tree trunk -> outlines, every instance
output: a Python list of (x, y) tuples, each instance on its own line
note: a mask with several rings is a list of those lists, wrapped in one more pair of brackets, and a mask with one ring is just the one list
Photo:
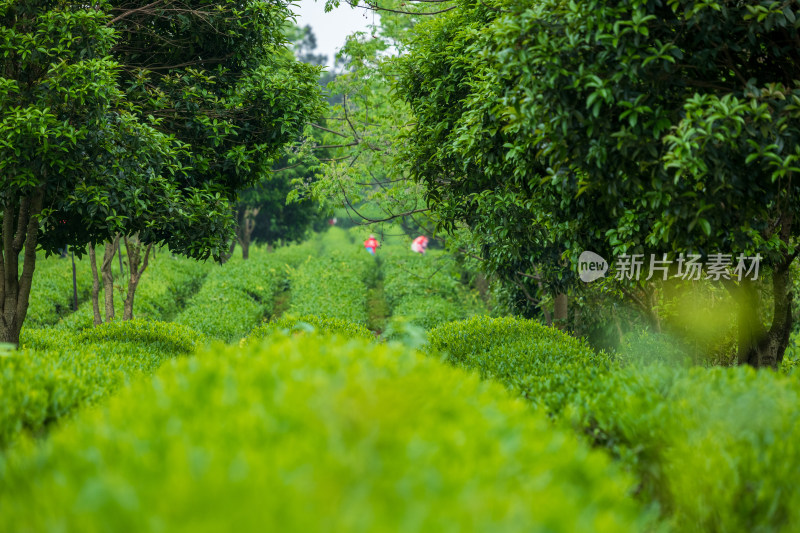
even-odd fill
[(90, 244), (89, 249), (89, 253), (92, 275), (92, 294), (91, 296), (92, 300), (94, 320), (93, 322), (95, 326), (102, 324), (102, 319), (99, 307), (99, 295), (100, 285), (97, 266), (96, 263), (96, 253), (94, 244)]
[(568, 298), (566, 293), (559, 293), (555, 295), (553, 320), (554, 324), (558, 329), (563, 330), (567, 329), (568, 307)]
[(118, 238), (117, 243), (117, 250), (119, 263), (120, 275), (122, 277), (124, 277), (124, 270), (122, 252), (121, 247), (121, 243)]
[(738, 310), (738, 365), (746, 364), (756, 368), (769, 367), (776, 369), (781, 363), (788, 344), (792, 326), (791, 303), (793, 298), (789, 267), (791, 261), (787, 260), (775, 267), (772, 274), (773, 296), (774, 303), (772, 323), (768, 331), (762, 324), (760, 312), (760, 301), (755, 285), (749, 280), (743, 280), (736, 291), (739, 309)]
[(119, 235), (116, 235), (113, 241), (106, 243), (103, 261), (101, 269), (104, 293), (105, 313), (106, 323), (115, 320), (113, 274), (111, 268), (112, 262), (118, 246), (119, 240)]
[(251, 242), (251, 235), (255, 228), (255, 218), (258, 214), (261, 208), (253, 208), (247, 207), (244, 208), (237, 233), (237, 237), (242, 248), (242, 255), (245, 260), (249, 259), (249, 249)]
[[(43, 190), (39, 188), (33, 196), (23, 198), (16, 202), (9, 200), (3, 211), (2, 238), (2, 249), (0, 255), (0, 341), (18, 345), (20, 332), (27, 314), (30, 292), (35, 268), (39, 226), (38, 215), (42, 212)], [(19, 272), (19, 256), (24, 247), (22, 273)]]
[(78, 306), (78, 298), (77, 283), (76, 266), (73, 252), (70, 252), (72, 265), (72, 271), (73, 293), (73, 303), (72, 310), (77, 312)]
[(649, 283), (645, 288), (645, 293), (649, 303), (649, 316), (651, 324), (655, 333), (660, 333), (662, 332), (659, 308), (659, 298), (658, 289), (655, 283)]
[(135, 293), (142, 274), (148, 266), (150, 252), (152, 248), (152, 244), (146, 244), (144, 258), (140, 257), (143, 245), (139, 240), (138, 236), (134, 236), (130, 239), (125, 237), (125, 242), (128, 253), (129, 279), (128, 287), (123, 310), (123, 320), (131, 320), (133, 317), (133, 313)]

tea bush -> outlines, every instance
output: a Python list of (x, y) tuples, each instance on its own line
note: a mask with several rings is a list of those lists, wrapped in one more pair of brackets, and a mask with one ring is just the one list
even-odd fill
[[(471, 292), (460, 282), (455, 264), (450, 257), (436, 251), (430, 251), (424, 256), (396, 246), (387, 252), (382, 262), (384, 277), (384, 291), (393, 316), (402, 317), (414, 324), (427, 329), (448, 322), (462, 319), (485, 312), (485, 308), (476, 294)], [(390, 320), (389, 329), (399, 329)]]
[[(199, 289), (205, 277), (214, 265), (210, 263), (204, 263), (181, 257), (171, 257), (165, 250), (156, 259), (152, 259), (141, 278), (134, 301), (134, 318), (164, 321), (173, 319), (183, 307), (187, 299)], [(93, 327), (93, 315), (92, 304), (90, 300), (80, 305), (79, 309), (59, 322), (56, 327), (63, 330), (79, 331)], [(123, 291), (115, 294), (115, 312), (118, 319), (122, 317), (123, 309), (124, 290), (128, 278), (121, 279), (115, 275), (115, 280)], [(101, 311), (105, 317), (102, 289), (99, 296)], [(91, 287), (91, 273), (88, 272), (88, 281)]]
[(276, 332), (296, 333), (315, 333), (329, 335), (336, 335), (348, 338), (358, 338), (366, 340), (375, 340), (374, 334), (362, 325), (337, 318), (326, 318), (314, 315), (307, 315), (298, 317), (290, 315), (286, 315), (277, 319), (261, 325), (254, 329), (247, 338), (247, 342), (254, 342), (269, 336)]
[(800, 523), (800, 487), (797, 483), (800, 464), (800, 383), (770, 371), (756, 371), (748, 367), (679, 369), (662, 365), (650, 365), (646, 367), (629, 367), (604, 377), (602, 389), (572, 409), (571, 417), (576, 425), (622, 458), (640, 476), (642, 497), (658, 502), (679, 531), (715, 532), (738, 531), (794, 531)]
[(428, 336), (430, 349), (446, 353), (446, 361), (456, 366), (478, 371), (484, 379), (496, 379), (515, 393), (527, 399), (536, 406), (543, 407), (552, 414), (557, 414), (570, 402), (580, 401), (581, 393), (596, 390), (599, 380), (607, 376), (613, 365), (608, 356), (596, 353), (583, 341), (532, 320), (516, 318), (492, 318), (484, 316), (478, 316), (467, 320), (445, 324), (430, 331)]
[(103, 407), (82, 413), (74, 422), (54, 432), (45, 443), (17, 448), (0, 468), (0, 531), (216, 531), (347, 532), (412, 531), (462, 532), (467, 531), (609, 532), (640, 531), (644, 528), (640, 507), (627, 495), (632, 482), (605, 457), (532, 413), (523, 403), (510, 399), (501, 387), (398, 347), (312, 336), (274, 337), (266, 344), (216, 350), (165, 365), (152, 380), (138, 382), (114, 397)]
[(233, 260), (221, 266), (217, 265), (213, 267), (202, 287), (187, 304), (175, 321), (191, 328), (209, 337), (229, 342), (242, 338), (266, 316), (272, 312), (274, 296), (281, 288), (280, 281), (283, 275), (283, 265), (266, 258), (262, 253), (255, 254), (248, 260)]
[(0, 358), (0, 448), (5, 447), (22, 431), (37, 433), (82, 405), (93, 404), (136, 376), (153, 373), (165, 359), (189, 353), (195, 348), (194, 333), (174, 324), (133, 321), (106, 324), (81, 334), (75, 334), (50, 328), (38, 330), (31, 329), (23, 331), (20, 350), (9, 352)]
[[(25, 323), (27, 327), (35, 328), (53, 325), (72, 312), (73, 296), (72, 263), (69, 258), (63, 259), (57, 256), (46, 258), (40, 252), (37, 256), (36, 267), (29, 302), (29, 306)], [(79, 304), (89, 297), (91, 289), (91, 274), (88, 259), (84, 257), (82, 261), (76, 258), (76, 276)]]
[(178, 324), (135, 319), (130, 321), (118, 321), (104, 324), (80, 333), (77, 338), (83, 343), (126, 342), (147, 347), (170, 353), (191, 353), (203, 343), (202, 339), (195, 330)]
[(377, 271), (375, 259), (365, 252), (356, 248), (340, 250), (335, 248), (320, 257), (311, 257), (291, 273), (291, 287), (292, 295), (290, 312), (298, 316), (315, 315), (326, 318), (336, 318), (360, 324), (367, 324), (366, 302), (367, 298), (367, 286), (374, 282)]

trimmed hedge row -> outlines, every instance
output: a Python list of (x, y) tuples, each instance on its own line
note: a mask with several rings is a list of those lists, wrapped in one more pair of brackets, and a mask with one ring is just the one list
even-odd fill
[(375, 340), (374, 334), (362, 325), (338, 318), (326, 318), (315, 315), (296, 316), (290, 315), (285, 315), (277, 319), (263, 324), (254, 329), (246, 339), (247, 343), (256, 342), (277, 332), (283, 332), (287, 334), (315, 333), (329, 335), (336, 335), (351, 339)]
[(583, 395), (592, 393), (598, 386), (599, 381), (609, 374), (613, 366), (609, 356), (595, 353), (585, 342), (534, 321), (510, 317), (502, 318), (477, 316), (467, 320), (445, 324), (430, 331), (428, 335), (429, 348), (446, 353), (446, 362), (470, 370), (477, 370), (483, 379), (495, 379), (536, 406), (544, 407), (550, 414), (558, 414), (569, 404), (578, 402)]
[(797, 482), (800, 464), (800, 383), (770, 371), (756, 371), (751, 368), (710, 368), (677, 369), (661, 365), (651, 365), (646, 367), (629, 367), (605, 377), (600, 390), (573, 408), (570, 418), (576, 425), (619, 456), (639, 475), (643, 498), (659, 503), (678, 531), (718, 532), (737, 531), (794, 531), (800, 523), (800, 486)]
[(260, 249), (253, 249), (254, 253), (247, 261), (234, 259), (222, 266), (214, 266), (200, 290), (193, 296), (175, 322), (189, 327), (211, 338), (232, 342), (243, 337), (267, 315), (272, 312), (275, 294), (281, 289), (285, 266)]
[(75, 531), (352, 531), (476, 531), (607, 532), (642, 531), (641, 508), (627, 495), (632, 481), (600, 454), (534, 414), (522, 403), (509, 398), (502, 388), (399, 347), (335, 338), (276, 336), (268, 343), (210, 352), (164, 365), (153, 380), (136, 382), (98, 409), (83, 412), (74, 422), (54, 432), (41, 446), (30, 445), (14, 451), (0, 470), (0, 531), (64, 530)]
[(677, 531), (719, 532), (734, 531), (788, 531), (800, 524), (800, 487), (797, 483), (800, 464), (800, 382), (776, 373), (745, 368), (682, 369), (660, 364), (619, 368), (603, 354), (595, 354), (581, 341), (537, 323), (521, 319), (480, 317), (435, 328), (429, 334), (429, 347), (447, 353), (445, 360), (459, 367), (477, 370), (482, 377), (495, 379), (589, 437), (596, 444), (607, 448), (640, 478), (639, 497), (660, 507), (664, 517)]
[[(205, 277), (211, 269), (211, 263), (203, 263), (183, 257), (171, 257), (165, 250), (155, 259), (151, 258), (149, 266), (142, 276), (134, 301), (134, 318), (165, 321), (172, 320), (180, 311), (189, 297), (199, 289)], [(77, 331), (93, 328), (93, 315), (92, 304), (90, 300), (80, 305), (77, 311), (67, 316), (54, 327), (64, 330)], [(115, 312), (118, 319), (122, 318), (124, 294), (117, 292), (115, 296)], [(102, 289), (99, 296), (101, 309), (103, 313), (103, 294)], [(91, 287), (91, 272), (88, 272), (88, 282)], [(128, 278), (124, 278), (125, 286)], [(119, 281), (116, 272), (115, 279)]]
[[(37, 255), (36, 265), (25, 324), (28, 328), (34, 328), (50, 326), (56, 323), (63, 317), (68, 315), (72, 312), (73, 298), (72, 264), (69, 258), (63, 259), (57, 256), (46, 257), (41, 253)], [(82, 261), (76, 258), (76, 277), (79, 303), (84, 301), (90, 296), (92, 284), (90, 266), (88, 258), (84, 257)]]
[[(485, 312), (485, 308), (477, 295), (471, 292), (462, 285), (455, 270), (455, 264), (451, 259), (440, 252), (431, 250), (424, 256), (393, 246), (382, 259), (382, 265), (384, 277), (384, 292), (393, 316), (405, 318), (413, 324), (428, 329), (444, 323), (463, 319), (472, 315)], [(397, 320), (392, 320), (389, 325), (390, 329), (398, 329)]]
[(333, 248), (323, 256), (311, 257), (291, 272), (290, 281), (292, 294), (289, 312), (297, 316), (315, 315), (325, 318), (335, 318), (349, 321), (359, 324), (366, 324), (368, 319), (366, 306), (367, 294), (367, 287), (373, 283), (377, 273), (377, 266), (374, 258), (362, 250)]
[(52, 329), (26, 330), (21, 340), (21, 350), (4, 353), (0, 360), (0, 448), (5, 447), (24, 431), (36, 434), (77, 408), (100, 400), (135, 376), (154, 372), (165, 359), (192, 352), (196, 345), (196, 333), (174, 324), (138, 321), (134, 320), (102, 325), (81, 335)]

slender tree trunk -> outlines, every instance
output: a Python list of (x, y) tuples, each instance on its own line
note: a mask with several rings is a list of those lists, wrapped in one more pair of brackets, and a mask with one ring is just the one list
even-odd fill
[(73, 303), (72, 310), (77, 312), (78, 306), (78, 298), (77, 283), (76, 266), (73, 252), (70, 252), (72, 265), (72, 271), (73, 293)]
[(661, 321), (659, 311), (659, 300), (658, 287), (653, 283), (649, 283), (645, 289), (645, 294), (649, 304), (649, 318), (655, 333), (662, 333)]
[(242, 255), (244, 260), (249, 259), (249, 249), (251, 242), (251, 237), (256, 225), (255, 218), (258, 214), (261, 208), (253, 208), (247, 207), (243, 210), (237, 234), (239, 242), (242, 247)]
[[(8, 199), (3, 212), (2, 237), (2, 249), (0, 255), (0, 341), (18, 345), (20, 332), (27, 314), (30, 292), (35, 268), (39, 226), (38, 215), (42, 212), (43, 190), (39, 188), (33, 196), (22, 198), (15, 202)], [(19, 272), (19, 257), (24, 248), (22, 272)]]
[[(545, 318), (545, 323), (549, 326), (553, 326), (553, 320), (551, 315), (549, 311), (546, 306), (539, 303), (539, 306), (542, 311)], [(537, 285), (542, 296), (540, 297), (543, 299), (545, 294), (543, 286), (540, 278), (537, 282)]]
[(736, 291), (738, 307), (738, 365), (746, 364), (757, 368), (766, 367), (777, 368), (782, 362), (792, 328), (791, 302), (793, 298), (788, 262), (775, 267), (772, 274), (773, 296), (774, 303), (772, 324), (768, 330), (763, 326), (760, 311), (760, 299), (755, 285), (749, 280), (743, 280)]
[(97, 266), (96, 263), (96, 252), (94, 244), (90, 244), (89, 249), (89, 256), (91, 265), (92, 277), (92, 296), (91, 294), (93, 308), (94, 324), (96, 326), (102, 324), (103, 321), (100, 313), (99, 302), (99, 296), (100, 284)]
[(555, 325), (558, 329), (564, 330), (567, 328), (568, 308), (568, 298), (566, 293), (559, 293), (555, 295), (553, 320)]
[(117, 251), (119, 263), (120, 275), (122, 277), (124, 277), (124, 270), (122, 252), (121, 247), (121, 243), (118, 238), (117, 243)]
[(105, 312), (106, 323), (115, 320), (113, 274), (111, 268), (113, 258), (116, 252), (119, 240), (118, 234), (113, 241), (106, 243), (103, 261), (101, 267), (104, 294)]
[(152, 248), (152, 244), (146, 245), (143, 260), (141, 254), (143, 246), (136, 235), (129, 239), (125, 236), (125, 242), (128, 253), (129, 280), (127, 292), (123, 308), (123, 320), (131, 320), (133, 317), (133, 313), (135, 293), (142, 275), (148, 265), (149, 256)]

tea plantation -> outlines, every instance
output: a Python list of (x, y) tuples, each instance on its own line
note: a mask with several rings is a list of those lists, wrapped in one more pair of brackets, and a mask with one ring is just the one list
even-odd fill
[(299, 245), (252, 249), (249, 260), (234, 258), (222, 266), (173, 257), (161, 250), (142, 278), (133, 320), (93, 326), (86, 261), (77, 261), (79, 307), (72, 311), (72, 272), (68, 259), (41, 258), (31, 307), (18, 350), (0, 351), (0, 531), (144, 532), (149, 531), (453, 531), (619, 532), (628, 531), (791, 531), (800, 529), (800, 387), (794, 375), (740, 368), (682, 368), (661, 363), (627, 364), (562, 332), (527, 319), (492, 316), (478, 292), (463, 282), (456, 261), (439, 250), (414, 255), (403, 238), (388, 239), (373, 258), (362, 247), (363, 231), (334, 228)]

